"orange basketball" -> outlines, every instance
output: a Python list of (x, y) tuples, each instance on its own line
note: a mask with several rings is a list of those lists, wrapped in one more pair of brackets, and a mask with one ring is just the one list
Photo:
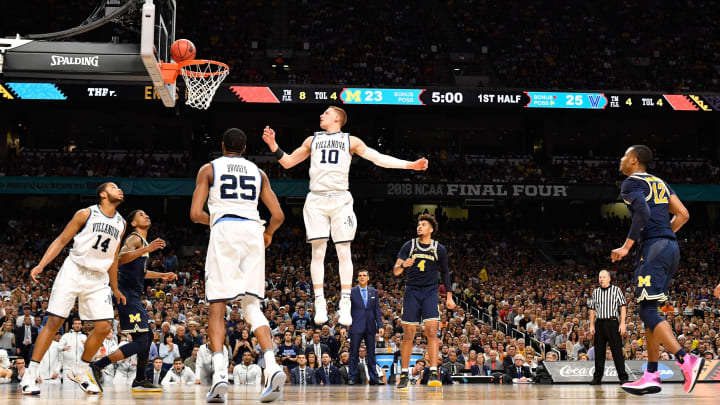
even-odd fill
[(177, 39), (172, 45), (170, 51), (172, 59), (176, 62), (179, 62), (195, 58), (196, 53), (196, 49), (193, 43), (186, 39)]

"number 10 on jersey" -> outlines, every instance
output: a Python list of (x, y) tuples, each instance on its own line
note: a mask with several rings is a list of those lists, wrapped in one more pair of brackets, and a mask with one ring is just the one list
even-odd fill
[(339, 160), (339, 151), (336, 149), (321, 149), (321, 159), (320, 163), (325, 164), (323, 163), (337, 164)]

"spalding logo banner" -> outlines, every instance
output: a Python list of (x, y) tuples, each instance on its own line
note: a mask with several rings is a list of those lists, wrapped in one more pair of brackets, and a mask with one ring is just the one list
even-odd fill
[[(595, 369), (593, 361), (562, 361), (558, 362), (543, 362), (555, 383), (591, 383)], [(682, 372), (674, 361), (660, 361), (658, 369), (662, 382), (683, 382), (684, 378)], [(642, 377), (646, 366), (646, 361), (630, 360), (625, 362), (625, 367), (629, 377), (630, 381), (634, 381)], [(612, 361), (606, 361), (603, 382), (619, 382), (616, 370)]]

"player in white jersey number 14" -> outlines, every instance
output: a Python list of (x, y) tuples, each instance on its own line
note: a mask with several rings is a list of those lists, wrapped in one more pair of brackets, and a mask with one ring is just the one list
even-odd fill
[(323, 130), (310, 137), (306, 138), (302, 145), (288, 155), (277, 145), (275, 132), (269, 126), (264, 129), (263, 138), (282, 166), (287, 169), (291, 168), (310, 157), (310, 192), (307, 196), (303, 212), (307, 239), (312, 246), (311, 274), (315, 296), (315, 324), (322, 324), (328, 321), (327, 308), (323, 290), (324, 280), (324, 259), (328, 240), (331, 236), (336, 247), (338, 257), (341, 288), (341, 298), (339, 306), (339, 323), (348, 326), (352, 323), (350, 311), (350, 296), (353, 274), (350, 245), (354, 237), (357, 226), (355, 215), (353, 211), (353, 200), (348, 190), (348, 176), (353, 153), (381, 167), (422, 171), (428, 169), (428, 161), (424, 158), (411, 162), (382, 154), (366, 145), (362, 140), (341, 131), (347, 120), (347, 113), (339, 107), (331, 106), (323, 112), (320, 118), (320, 126)]
[(55, 278), (48, 305), (48, 319), (35, 344), (30, 365), (21, 382), (22, 394), (35, 395), (41, 393), (36, 383), (39, 363), (50, 346), (54, 336), (70, 313), (77, 297), (80, 319), (94, 323), (94, 330), (87, 339), (80, 363), (70, 370), (64, 370), (65, 377), (78, 384), (86, 393), (97, 394), (102, 391), (90, 373), (89, 364), (110, 331), (114, 313), (111, 297), (112, 293), (119, 302), (126, 303), (126, 298), (118, 289), (118, 256), (126, 224), (116, 209), (125, 199), (122, 191), (115, 183), (103, 183), (97, 188), (98, 204), (77, 211), (62, 233), (51, 243), (37, 266), (30, 273), (33, 282), (37, 283), (46, 266), (50, 265), (67, 244), (73, 239), (72, 248)]

